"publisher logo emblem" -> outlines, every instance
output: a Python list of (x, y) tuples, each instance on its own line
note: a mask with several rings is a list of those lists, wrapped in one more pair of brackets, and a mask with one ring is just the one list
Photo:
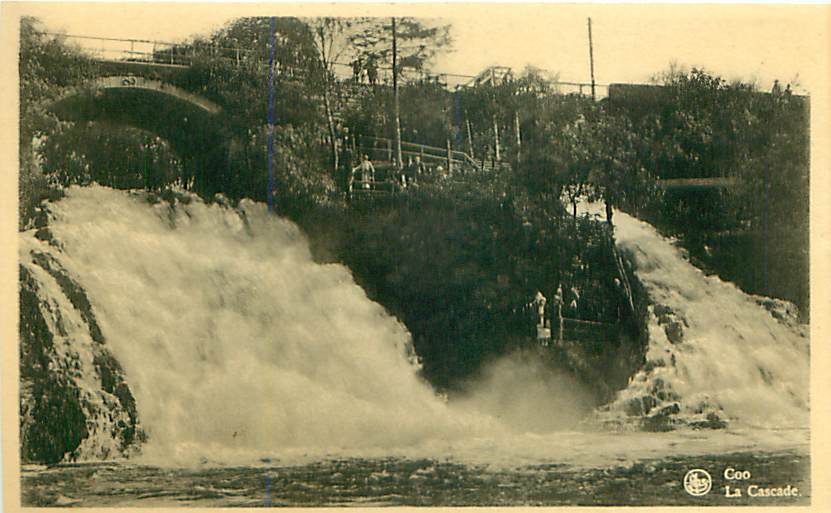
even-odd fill
[(710, 475), (706, 470), (700, 469), (692, 469), (687, 472), (684, 478), (684, 488), (689, 495), (696, 496), (702, 496), (707, 494), (711, 490), (712, 484), (712, 479)]

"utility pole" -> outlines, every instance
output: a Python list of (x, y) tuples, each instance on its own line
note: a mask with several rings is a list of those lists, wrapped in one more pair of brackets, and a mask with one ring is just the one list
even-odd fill
[(401, 138), (400, 115), (399, 97), (398, 76), (397, 49), (397, 42), (396, 19), (392, 16), (392, 65), (394, 101), (394, 114), (395, 136), (395, 165), (396, 169), (402, 169), (403, 165)]
[(595, 101), (596, 99), (596, 91), (594, 69), (593, 51), (592, 34), (592, 28), (591, 19), (589, 16), (588, 21), (588, 30), (589, 46), (590, 62), (591, 84), (591, 90), (592, 100)]

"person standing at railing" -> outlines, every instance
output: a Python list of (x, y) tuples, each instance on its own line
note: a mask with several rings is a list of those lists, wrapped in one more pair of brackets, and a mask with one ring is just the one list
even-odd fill
[(372, 184), (375, 180), (375, 169), (367, 154), (363, 154), (361, 163), (352, 170), (353, 174), (359, 173), (362, 185), (364, 189), (370, 189)]
[(412, 182), (412, 178), (415, 173), (415, 164), (413, 158), (409, 155), (406, 166), (401, 170), (400, 180), (402, 188), (406, 188)]
[(545, 318), (547, 298), (543, 295), (541, 291), (537, 291), (534, 299), (531, 304), (537, 307), (538, 321), (538, 326), (545, 327)]
[(536, 331), (537, 339), (544, 347), (548, 347), (551, 336), (550, 327), (550, 321), (546, 317), (546, 311), (547, 298), (543, 295), (541, 291), (537, 291), (536, 295), (532, 301), (528, 306), (532, 307), (536, 307), (537, 311), (538, 321), (536, 325)]
[(570, 315), (575, 318), (579, 318), (578, 306), (580, 298), (579, 290), (575, 285), (570, 288), (570, 293), (572, 298), (569, 304)]
[(352, 61), (353, 80), (356, 84), (360, 84), (363, 70), (363, 61), (359, 58)]
[(369, 84), (373, 86), (377, 84), (378, 78), (378, 68), (375, 56), (369, 56), (366, 66), (366, 71), (367, 77)]
[(562, 309), (563, 305), (563, 299), (564, 295), (563, 292), (562, 285), (558, 285), (556, 293), (553, 299), (555, 305), (557, 309), (558, 321), (558, 342), (562, 344), (564, 337), (564, 325)]
[(413, 181), (416, 182), (421, 178), (425, 176), (427, 172), (426, 166), (419, 155), (415, 156), (415, 160), (414, 164), (415, 170), (414, 174)]

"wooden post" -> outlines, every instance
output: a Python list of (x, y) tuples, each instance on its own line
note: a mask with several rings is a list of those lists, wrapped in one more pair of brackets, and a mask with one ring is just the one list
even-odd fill
[(517, 153), (516, 155), (517, 161), (518, 164), (520, 160), (521, 150), (521, 142), (520, 123), (518, 111), (515, 114), (514, 122), (516, 143)]
[(501, 161), (500, 151), (499, 132), (497, 120), (495, 113), (492, 118), (493, 120), (494, 142), (495, 152), (495, 161)]
[(446, 143), (447, 141), (447, 162), (448, 176), (452, 176), (453, 172), (453, 167), (452, 150), (450, 138), (447, 138)]
[(589, 44), (590, 62), (591, 84), (591, 90), (592, 100), (595, 101), (596, 99), (595, 80), (594, 69), (593, 52), (592, 33), (591, 18), (588, 18), (588, 30)]
[(471, 159), (475, 159), (473, 144), (472, 139), (472, 134), (471, 125), (469, 119), (466, 119), (467, 136), (468, 144), (468, 151)]
[(457, 147), (461, 147), (462, 143), (462, 125), (461, 92), (461, 87), (457, 86), (455, 89), (454, 100), (454, 117), (453, 122), (455, 129), (455, 138), (454, 142)]
[(393, 161), (392, 150), (391, 144), (389, 140), (386, 140), (387, 152), (387, 160), (391, 162)]

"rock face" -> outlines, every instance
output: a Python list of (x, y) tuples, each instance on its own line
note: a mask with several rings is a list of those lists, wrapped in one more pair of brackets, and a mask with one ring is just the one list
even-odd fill
[[(21, 249), (21, 261), (19, 269), (20, 327), (20, 421), (21, 456), (24, 462), (53, 463), (63, 461), (112, 459), (135, 451), (143, 435), (139, 423), (134, 398), (120, 365), (109, 351), (91, 305), (84, 291), (54, 257), (31, 246)], [(48, 232), (40, 231), (40, 238), (49, 240)]]
[(751, 298), (760, 306), (766, 309), (774, 319), (794, 330), (798, 331), (801, 336), (806, 337), (809, 335), (808, 326), (800, 322), (799, 308), (793, 303), (785, 300), (756, 295), (752, 295)]

